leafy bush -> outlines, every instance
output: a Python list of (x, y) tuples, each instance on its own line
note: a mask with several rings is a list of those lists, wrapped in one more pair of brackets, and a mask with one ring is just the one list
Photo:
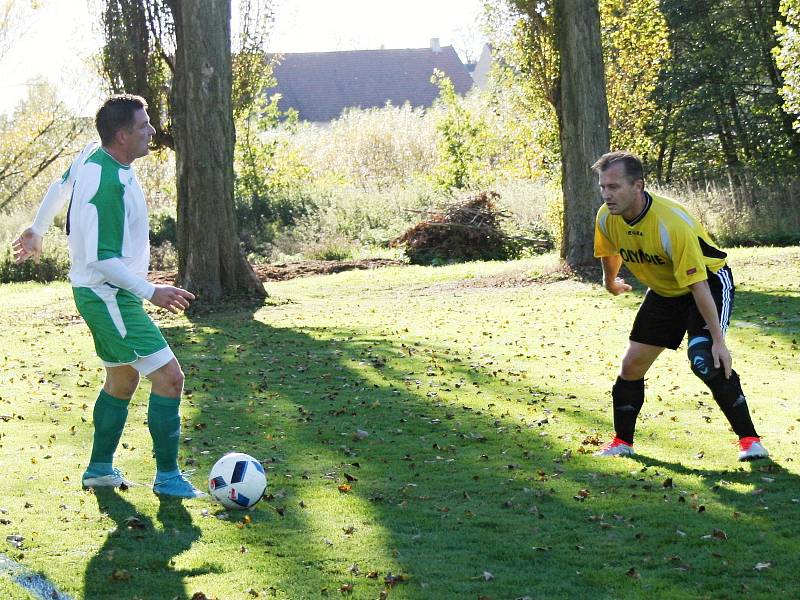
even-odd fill
[(173, 246), (177, 244), (177, 224), (175, 216), (171, 211), (163, 210), (149, 214), (150, 242), (151, 246), (156, 247), (160, 246), (166, 243), (172, 244)]
[(29, 281), (44, 282), (67, 279), (70, 267), (69, 257), (65, 247), (61, 246), (46, 246), (45, 251), (39, 262), (29, 260), (19, 265), (15, 264), (13, 256), (8, 246), (0, 263), (0, 283), (21, 282)]

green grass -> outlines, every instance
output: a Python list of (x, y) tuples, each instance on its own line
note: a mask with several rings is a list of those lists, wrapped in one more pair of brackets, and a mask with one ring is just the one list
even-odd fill
[[(187, 374), (181, 463), (198, 468), (198, 483), (221, 454), (235, 449), (255, 455), (267, 467), (270, 496), (251, 512), (226, 514), (208, 500), (160, 503), (146, 487), (97, 494), (81, 490), (79, 480), (90, 450), (92, 405), (102, 378), (86, 326), (75, 318), (68, 285), (9, 284), (1, 287), (0, 442), (5, 478), (0, 544), (12, 534), (25, 537), (21, 550), (6, 544), (2, 551), (77, 599), (188, 599), (198, 592), (221, 599), (346, 597), (374, 599), (389, 588), (388, 598), (441, 599), (482, 598), (770, 598), (796, 595), (800, 469), (798, 459), (797, 364), (800, 304), (797, 248), (734, 249), (731, 260), (739, 286), (729, 344), (755, 420), (775, 461), (737, 464), (734, 437), (703, 385), (690, 374), (683, 351), (666, 353), (653, 368), (638, 433), (636, 459), (597, 460), (590, 455), (610, 433), (610, 389), (642, 291), (614, 299), (597, 284), (545, 275), (556, 263), (552, 255), (513, 263), (478, 263), (440, 267), (402, 267), (353, 272), (269, 284), (270, 304), (257, 310), (229, 309), (191, 319), (155, 314)], [(154, 466), (145, 422), (147, 384), (135, 398), (116, 463), (135, 481), (149, 482)], [(0, 575), (1, 598), (30, 598)], [(544, 277), (533, 285), (513, 286), (515, 271)], [(387, 574), (405, 579), (387, 589)], [(141, 526), (125, 525), (135, 515)]]

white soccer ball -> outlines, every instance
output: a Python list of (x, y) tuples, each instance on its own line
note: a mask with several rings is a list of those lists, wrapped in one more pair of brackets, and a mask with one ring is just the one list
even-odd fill
[(209, 490), (212, 497), (228, 509), (245, 509), (254, 506), (263, 496), (266, 489), (266, 476), (265, 471), (261, 463), (249, 455), (242, 453), (229, 453), (220, 458), (211, 469), (209, 476)]

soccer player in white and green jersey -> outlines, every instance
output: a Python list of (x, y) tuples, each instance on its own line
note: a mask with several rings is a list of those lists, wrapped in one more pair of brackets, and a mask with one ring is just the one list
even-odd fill
[(184, 378), (180, 365), (157, 327), (143, 309), (143, 298), (174, 313), (186, 309), (195, 295), (178, 287), (152, 284), (146, 280), (149, 266), (149, 228), (146, 201), (132, 166), (133, 161), (148, 154), (150, 141), (155, 132), (149, 121), (146, 102), (139, 96), (122, 94), (109, 97), (96, 113), (95, 123), (101, 142), (89, 144), (74, 161), (62, 178), (51, 185), (30, 228), (26, 229), (12, 244), (17, 262), (41, 256), (43, 237), (69, 198), (66, 226), (71, 264), (70, 279), (77, 308), (91, 330), (96, 351), (106, 369), (106, 379), (93, 409), (94, 434), (91, 458), (82, 479), (83, 487), (123, 487), (131, 484), (112, 463), (128, 414), (128, 405), (142, 375), (150, 379), (152, 385), (148, 408), (148, 426), (153, 442), (157, 466), (152, 490), (159, 495), (193, 498), (204, 495), (187, 480), (177, 463), (180, 428), (179, 406)]
[(637, 279), (649, 287), (632, 327), (628, 348), (623, 358), (620, 373), (612, 389), (615, 437), (597, 452), (598, 456), (633, 455), (633, 438), (637, 417), (644, 401), (644, 376), (664, 348), (677, 349), (688, 332), (688, 355), (692, 372), (706, 384), (739, 439), (739, 460), (750, 460), (769, 456), (753, 426), (738, 374), (734, 371), (724, 335), (730, 320), (734, 296), (733, 275), (725, 260), (726, 254), (717, 247), (702, 226), (680, 203), (645, 191), (642, 164), (639, 158), (627, 152), (612, 152), (602, 156), (592, 167), (598, 174), (603, 204), (597, 213), (594, 243), (594, 254), (601, 259), (605, 288), (614, 295), (630, 291), (631, 286), (617, 275), (623, 263)]

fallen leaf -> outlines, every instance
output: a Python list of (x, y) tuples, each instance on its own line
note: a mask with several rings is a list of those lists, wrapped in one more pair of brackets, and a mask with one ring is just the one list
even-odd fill
[(582, 501), (586, 499), (590, 494), (590, 492), (586, 489), (581, 489), (573, 498), (578, 501)]
[(129, 529), (146, 529), (146, 524), (142, 520), (134, 516), (130, 516), (124, 520), (125, 526)]
[(408, 581), (408, 577), (402, 574), (394, 576), (389, 571), (384, 579), (384, 582), (387, 586), (392, 587), (399, 583), (403, 583)]
[[(110, 577), (111, 581), (125, 581), (130, 579), (130, 574), (127, 570), (123, 569), (115, 569)], [(202, 597), (205, 598), (205, 596)]]

